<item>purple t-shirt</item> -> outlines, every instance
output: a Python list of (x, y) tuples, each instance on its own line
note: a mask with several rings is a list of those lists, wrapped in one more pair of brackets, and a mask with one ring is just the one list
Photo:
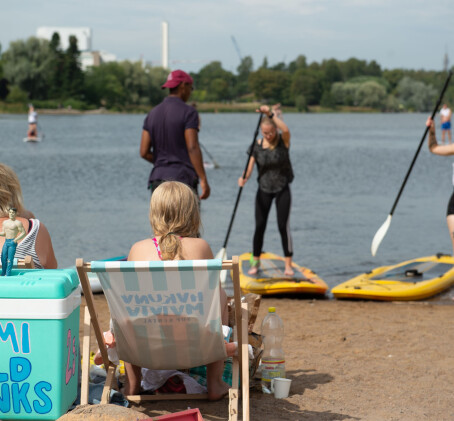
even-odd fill
[(154, 166), (149, 177), (149, 183), (154, 180), (179, 181), (192, 186), (196, 184), (198, 179), (197, 174), (190, 160), (184, 135), (186, 129), (198, 129), (199, 121), (198, 114), (194, 107), (187, 105), (180, 97), (169, 96), (164, 99), (163, 102), (151, 110), (145, 119), (143, 129), (149, 132), (151, 139), (152, 150), (154, 158)]

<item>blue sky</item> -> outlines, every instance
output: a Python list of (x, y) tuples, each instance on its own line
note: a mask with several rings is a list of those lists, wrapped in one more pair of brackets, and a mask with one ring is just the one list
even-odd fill
[(235, 72), (240, 59), (231, 38), (235, 36), (242, 57), (251, 55), (257, 68), (266, 56), (270, 64), (293, 61), (300, 54), (304, 54), (309, 62), (332, 58), (343, 60), (353, 57), (369, 61), (374, 59), (384, 68), (443, 69), (443, 56), (448, 53), (450, 65), (454, 65), (454, 4), (452, 0), (216, 0), (51, 0), (40, 1), (23, 0), (4, 3), (0, 16), (0, 42), (4, 52), (12, 41), (34, 36), (38, 26), (89, 26), (93, 32), (93, 49), (107, 51), (116, 55), (118, 59), (138, 60), (142, 57), (154, 65), (161, 64), (161, 21), (169, 22), (169, 64), (172, 69), (181, 68), (188, 71), (196, 71), (213, 60), (220, 60), (225, 69)]

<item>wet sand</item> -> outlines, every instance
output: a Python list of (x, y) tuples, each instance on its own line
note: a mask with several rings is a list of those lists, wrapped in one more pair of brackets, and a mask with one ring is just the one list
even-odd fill
[[(453, 368), (454, 364), (454, 329), (452, 321), (454, 314), (454, 306), (423, 302), (393, 303), (283, 298), (263, 298), (254, 331), (260, 332), (260, 324), (269, 306), (275, 306), (285, 325), (285, 343), (287, 377), (293, 380), (289, 398), (277, 400), (272, 396), (262, 394), (258, 382), (253, 382), (251, 390), (251, 420), (452, 420), (454, 416), (452, 401), (454, 394)], [(227, 420), (227, 399), (217, 402), (195, 401), (164, 401), (131, 406), (151, 417), (184, 410), (190, 406), (199, 408), (205, 420)], [(109, 322), (109, 312), (104, 296), (99, 294), (95, 296), (102, 327), (107, 330)], [(97, 348), (93, 334), (91, 347), (94, 352)]]

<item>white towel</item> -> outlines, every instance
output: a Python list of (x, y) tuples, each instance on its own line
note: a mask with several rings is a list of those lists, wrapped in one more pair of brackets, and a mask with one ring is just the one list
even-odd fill
[(168, 379), (176, 375), (181, 378), (185, 386), (187, 394), (192, 394), (207, 393), (207, 389), (201, 385), (194, 379), (185, 373), (175, 370), (155, 370), (144, 368), (142, 368), (142, 380), (141, 385), (144, 390), (151, 390), (153, 391), (158, 389), (165, 384)]

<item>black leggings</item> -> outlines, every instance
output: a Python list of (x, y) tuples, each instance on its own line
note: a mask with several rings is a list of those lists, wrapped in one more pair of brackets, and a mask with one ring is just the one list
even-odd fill
[(447, 209), (447, 216), (452, 215), (454, 214), (454, 193), (453, 193), (450, 198)]
[(289, 225), (291, 201), (291, 194), (288, 184), (284, 189), (277, 193), (266, 193), (259, 189), (257, 191), (255, 207), (255, 215), (256, 225), (253, 242), (253, 256), (260, 256), (262, 249), (268, 216), (272, 203), (273, 199), (275, 199), (276, 204), (278, 228), (281, 236), (281, 239), (285, 257), (291, 257), (293, 254), (293, 248)]

